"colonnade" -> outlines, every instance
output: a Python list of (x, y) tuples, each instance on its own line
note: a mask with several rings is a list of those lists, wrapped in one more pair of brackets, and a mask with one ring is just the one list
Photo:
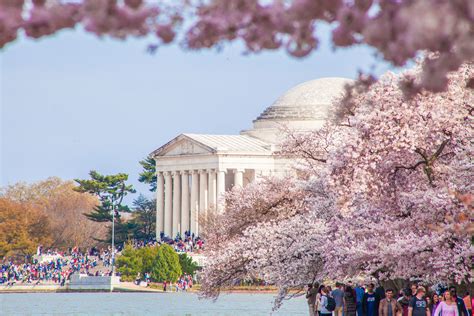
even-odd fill
[[(198, 170), (157, 171), (157, 214), (156, 225), (157, 237), (162, 231), (168, 236), (174, 238), (179, 231), (182, 235), (186, 231), (190, 231), (198, 236), (199, 232), (198, 218), (200, 213), (205, 212), (209, 209), (216, 209), (219, 213), (224, 207), (223, 202), (218, 199), (226, 191), (226, 174), (228, 169), (199, 169)], [(242, 187), (245, 169), (230, 169), (233, 173), (233, 185)]]

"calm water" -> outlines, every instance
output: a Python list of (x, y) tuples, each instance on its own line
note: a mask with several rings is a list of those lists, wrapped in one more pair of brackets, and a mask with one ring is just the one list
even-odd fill
[[(273, 304), (273, 294), (224, 294), (215, 302), (199, 299), (196, 294), (186, 293), (43, 293), (29, 293), (27, 294), (0, 294), (0, 315), (124, 315), (242, 315), (270, 315)], [(307, 315), (307, 304), (304, 298), (300, 297), (287, 301), (275, 315)]]

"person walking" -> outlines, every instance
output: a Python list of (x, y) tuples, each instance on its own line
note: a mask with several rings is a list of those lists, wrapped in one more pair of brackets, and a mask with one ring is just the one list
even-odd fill
[(398, 316), (402, 315), (403, 309), (402, 311), (402, 306), (395, 300), (393, 296), (394, 294), (392, 289), (387, 289), (385, 292), (385, 298), (380, 301), (378, 315), (381, 316)]
[(344, 285), (338, 282), (336, 284), (336, 289), (334, 289), (331, 293), (331, 294), (335, 301), (336, 305), (334, 312), (334, 316), (342, 316), (343, 308), (344, 302), (343, 304), (344, 293), (341, 288)]
[(386, 295), (386, 292), (384, 288), (381, 284), (378, 284), (377, 288), (375, 289), (375, 293), (376, 293), (380, 300), (384, 299)]
[(355, 289), (356, 296), (357, 312), (357, 316), (363, 316), (363, 310), (362, 303), (365, 292), (365, 289), (359, 284), (358, 283)]
[(468, 312), (470, 316), (472, 316), (472, 300), (470, 294), (470, 292), (466, 292), (466, 293), (463, 299), (465, 305)]
[(456, 303), (457, 304), (458, 312), (459, 316), (469, 316), (469, 314), (463, 299), (457, 295), (457, 291), (455, 286), (451, 286), (449, 289), (449, 291), (453, 299)]
[(444, 301), (440, 302), (438, 306), (435, 311), (434, 316), (459, 316), (459, 314), (457, 304), (455, 299), (452, 295), (450, 291), (446, 291), (444, 294)]
[(330, 305), (330, 300), (334, 301), (333, 300), (332, 298), (329, 298), (329, 291), (326, 287), (321, 290), (321, 298), (319, 303), (320, 307), (320, 309), (319, 316), (332, 316), (332, 313), (335, 307), (335, 303), (333, 301), (334, 305), (333, 307), (331, 303)]
[(309, 311), (309, 315), (311, 316), (315, 316), (316, 311), (315, 307), (316, 299), (318, 292), (318, 286), (319, 285), (310, 283), (309, 285), (308, 283), (308, 288), (306, 292), (306, 297), (308, 305)]
[(316, 303), (315, 310), (317, 315), (319, 315), (321, 311), (321, 306), (320, 302), (321, 302), (322, 291), (325, 287), (324, 285), (320, 285), (318, 289), (316, 299)]
[(347, 286), (344, 292), (343, 304), (344, 308), (344, 316), (356, 316), (357, 306), (355, 292), (351, 286)]
[(431, 304), (429, 306), (431, 313), (432, 316), (433, 316), (436, 310), (436, 309), (440, 303), (440, 299), (438, 294), (436, 293), (434, 293), (431, 300)]
[(363, 313), (364, 316), (378, 316), (378, 310), (380, 299), (376, 293), (374, 291), (375, 285), (373, 284), (369, 284), (367, 288), (367, 293), (364, 294), (362, 303)]
[(417, 288), (417, 290), (416, 295), (411, 298), (410, 301), (408, 309), (408, 316), (430, 316), (430, 312), (426, 301), (424, 297), (426, 292), (425, 288), (421, 286)]

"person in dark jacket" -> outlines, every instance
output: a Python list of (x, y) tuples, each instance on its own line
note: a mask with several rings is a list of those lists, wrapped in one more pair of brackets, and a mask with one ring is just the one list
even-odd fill
[(458, 315), (461, 316), (470, 316), (466, 307), (463, 299), (457, 295), (457, 291), (455, 286), (451, 286), (449, 289), (450, 292), (453, 298), (456, 302), (458, 310)]
[(370, 284), (367, 288), (367, 293), (364, 294), (362, 303), (363, 313), (364, 316), (378, 316), (378, 310), (379, 306), (380, 298), (374, 291), (375, 286), (374, 284)]
[(386, 295), (385, 296), (385, 291), (384, 287), (380, 284), (379, 285), (375, 290), (376, 295), (377, 294), (380, 299), (380, 300), (384, 299)]

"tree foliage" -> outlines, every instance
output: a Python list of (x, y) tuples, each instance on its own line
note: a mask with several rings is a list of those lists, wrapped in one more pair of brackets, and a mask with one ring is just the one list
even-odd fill
[(175, 283), (182, 274), (182, 268), (180, 264), (180, 260), (178, 255), (173, 248), (166, 244), (150, 247), (143, 247), (135, 250), (129, 243), (124, 249), (122, 253), (117, 259), (117, 269), (121, 274), (123, 280), (134, 280), (139, 272), (140, 272), (142, 276), (146, 273), (150, 273), (152, 280), (157, 282), (170, 281)]
[(153, 269), (158, 256), (158, 251), (160, 246), (154, 246), (150, 247), (144, 247), (137, 249), (137, 256), (141, 257), (142, 263), (142, 272), (145, 273), (145, 272), (150, 273)]
[(189, 256), (185, 253), (181, 253), (183, 254), (179, 254), (179, 260), (181, 268), (183, 273), (193, 276), (198, 269), (199, 268), (197, 264), (193, 261), (192, 257)]
[(156, 168), (156, 164), (155, 160), (151, 157), (150, 156), (139, 162), (143, 169), (143, 170), (139, 175), (138, 181), (150, 185), (150, 189), (151, 193), (156, 191), (157, 181)]
[(38, 245), (51, 246), (53, 240), (50, 228), (50, 222), (47, 216), (42, 212), (30, 204), (24, 203), (18, 203), (4, 197), (0, 197), (0, 258), (30, 255), (35, 254)]
[(168, 281), (172, 282), (176, 282), (182, 274), (182, 269), (179, 261), (179, 257), (172, 247), (166, 244), (162, 244), (158, 249), (158, 251), (151, 274), (153, 279), (159, 282)]
[(99, 204), (97, 198), (89, 194), (82, 194), (75, 191), (75, 184), (71, 181), (65, 181), (56, 177), (52, 177), (44, 180), (29, 184), (20, 182), (0, 189), (0, 196), (21, 204), (30, 205), (39, 211), (48, 218), (53, 239), (51, 245), (55, 247), (70, 247), (74, 246), (85, 247), (89, 247), (97, 242), (95, 239), (100, 239), (105, 237), (106, 229), (99, 224), (88, 220), (84, 217), (83, 213), (90, 213), (93, 208)]
[(128, 175), (123, 173), (112, 175), (103, 175), (93, 170), (89, 174), (91, 179), (75, 179), (79, 186), (74, 189), (78, 192), (87, 193), (97, 196), (99, 198), (100, 204), (94, 208), (94, 212), (87, 214), (83, 214), (92, 221), (101, 222), (112, 222), (112, 212), (115, 211), (116, 220), (120, 222), (120, 212), (131, 212), (128, 206), (122, 204), (124, 197), (130, 193), (134, 193), (136, 192), (132, 185), (127, 185)]
[[(432, 91), (441, 91), (447, 88), (447, 73), (458, 69), (463, 63), (472, 61), (474, 56), (474, 31), (472, 24), (474, 5), (471, 0), (412, 0), (408, 1), (366, 0), (349, 1), (305, 0), (292, 1), (270, 0), (228, 0), (155, 2), (139, 0), (113, 1), (80, 0), (34, 1), (15, 0), (1, 2), (0, 7), (0, 48), (16, 39), (20, 30), (28, 37), (37, 38), (53, 34), (63, 28), (72, 28), (79, 24), (88, 32), (101, 36), (106, 35), (121, 39), (131, 36), (155, 35), (159, 42), (152, 49), (159, 45), (172, 43), (185, 25), (182, 39), (186, 48), (199, 49), (222, 46), (225, 42), (242, 40), (250, 53), (265, 50), (285, 49), (294, 57), (303, 57), (318, 49), (320, 41), (317, 29), (320, 22), (329, 24), (332, 35), (332, 43), (336, 48), (364, 44), (374, 47), (379, 55), (396, 66), (404, 66), (422, 52), (432, 53), (425, 63), (419, 81), (407, 81), (413, 89), (427, 88)], [(474, 85), (472, 77), (469, 85)]]
[(117, 270), (120, 273), (122, 281), (134, 281), (138, 274), (143, 271), (143, 264), (142, 257), (137, 254), (137, 250), (135, 250), (131, 244), (127, 244), (122, 251), (121, 255), (116, 258), (116, 262)]
[(138, 240), (150, 240), (156, 236), (156, 199), (149, 199), (140, 194), (138, 198), (134, 200), (133, 205), (133, 209), (132, 220), (135, 225), (134, 234), (134, 238)]

